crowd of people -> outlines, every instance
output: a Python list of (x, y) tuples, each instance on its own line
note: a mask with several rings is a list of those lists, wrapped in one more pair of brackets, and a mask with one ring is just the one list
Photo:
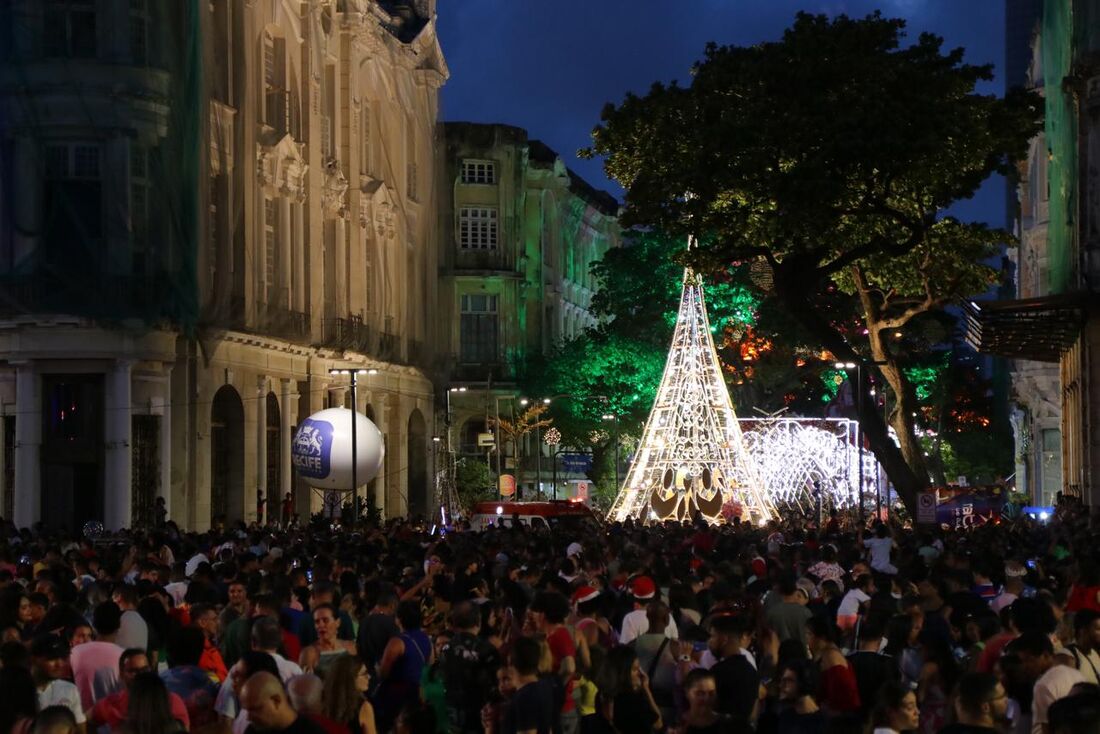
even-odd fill
[(483, 533), (459, 526), (446, 532), (399, 519), (380, 527), (245, 527), (195, 534), (172, 525), (90, 539), (3, 524), (0, 558), (0, 734), (168, 734), (185, 731), (243, 734), (432, 734), (447, 732), (497, 734), (651, 734), (875, 732), (1057, 734), (1100, 731), (1100, 526), (1079, 506), (1062, 508), (1047, 523), (1026, 517), (962, 531), (916, 530), (894, 522), (861, 522), (834, 514), (820, 527), (797, 515), (762, 526), (683, 524), (526, 527), (507, 518)]

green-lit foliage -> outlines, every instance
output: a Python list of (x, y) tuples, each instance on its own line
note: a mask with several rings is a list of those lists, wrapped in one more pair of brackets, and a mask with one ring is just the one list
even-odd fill
[(462, 458), (457, 462), (455, 481), (460, 504), (467, 509), (477, 502), (493, 499), (497, 497), (496, 486), (496, 474), (491, 471), (484, 460), (469, 458)]
[[(895, 447), (880, 416), (863, 415), (865, 435), (902, 496), (910, 504), (927, 482), (923, 456), (916, 446), (911, 419), (912, 388), (901, 368), (912, 366), (883, 339), (952, 298), (984, 290), (993, 272), (982, 263), (993, 242), (1009, 240), (1010, 234), (942, 217), (943, 209), (972, 195), (993, 172), (1009, 174), (1041, 126), (1039, 95), (1016, 90), (1002, 98), (976, 93), (977, 83), (992, 79), (992, 67), (964, 63), (962, 49), (945, 50), (940, 37), (925, 33), (905, 45), (904, 22), (873, 15), (863, 19), (801, 14), (779, 40), (742, 47), (709, 45), (688, 86), (655, 84), (644, 96), (630, 94), (618, 105), (607, 105), (593, 134), (592, 154), (604, 155), (606, 171), (627, 189), (624, 223), (680, 235), (701, 234), (704, 245), (690, 257), (703, 274), (726, 273), (732, 263), (748, 263), (764, 272), (767, 291), (801, 327), (815, 352), (829, 351), (838, 359), (888, 361), (883, 370), (902, 409), (893, 412), (902, 447)], [(844, 294), (859, 297), (855, 312), (824, 307), (824, 302)]]

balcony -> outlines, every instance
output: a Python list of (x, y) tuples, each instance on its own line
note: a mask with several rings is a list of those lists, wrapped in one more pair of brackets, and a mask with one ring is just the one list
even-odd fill
[(291, 310), (282, 306), (261, 301), (256, 303), (256, 316), (255, 321), (257, 329), (260, 333), (293, 341), (303, 341), (309, 338), (310, 325), (308, 314)]
[(367, 354), (374, 353), (374, 334), (370, 327), (364, 323), (362, 317), (355, 315), (350, 315), (345, 318), (331, 318), (322, 320), (322, 338), (321, 345), (343, 351), (351, 350)]

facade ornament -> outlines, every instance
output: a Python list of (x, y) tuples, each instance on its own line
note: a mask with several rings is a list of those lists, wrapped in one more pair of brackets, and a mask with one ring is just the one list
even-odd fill
[(341, 169), (338, 161), (334, 158), (330, 158), (325, 161), (324, 167), (323, 202), (323, 208), (326, 216), (345, 218), (347, 214), (347, 193), (349, 184)]
[(304, 155), (305, 144), (297, 142), (288, 134), (273, 146), (257, 145), (257, 177), (263, 188), (272, 190), (286, 197), (291, 198), (300, 203), (307, 199), (308, 189), (307, 175), (309, 168)]

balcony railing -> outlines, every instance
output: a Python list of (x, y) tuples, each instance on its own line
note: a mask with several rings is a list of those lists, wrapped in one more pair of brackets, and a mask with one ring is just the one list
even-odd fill
[(256, 329), (261, 333), (294, 341), (299, 341), (308, 338), (310, 327), (308, 314), (291, 310), (283, 306), (260, 301), (256, 303)]
[(364, 323), (362, 317), (354, 314), (345, 318), (330, 318), (322, 321), (322, 346), (343, 350), (352, 350), (368, 354), (374, 353), (375, 344), (374, 331)]

